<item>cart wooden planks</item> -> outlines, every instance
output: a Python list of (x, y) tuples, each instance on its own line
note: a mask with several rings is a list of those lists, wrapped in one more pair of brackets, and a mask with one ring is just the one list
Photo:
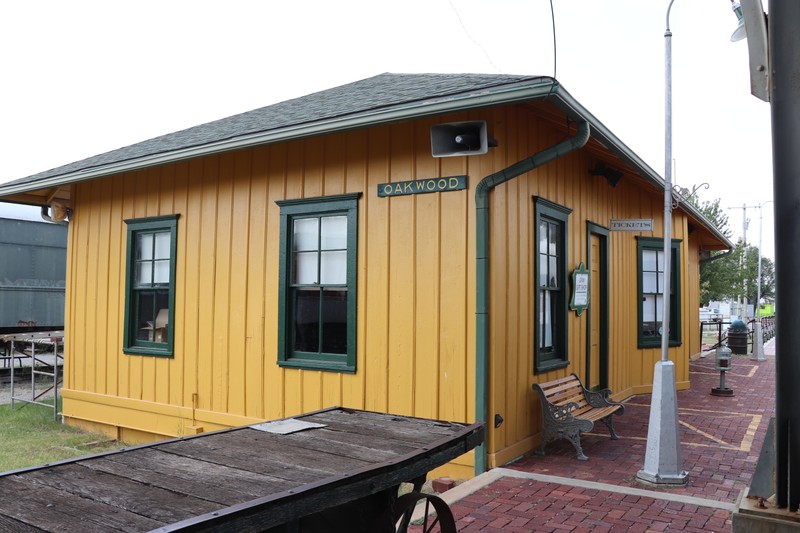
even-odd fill
[(483, 423), (470, 425), (341, 408), (337, 407), (282, 420), (166, 441), (0, 474), (0, 531), (26, 532), (39, 531), (237, 531), (312, 532), (332, 531), (365, 532), (394, 531), (398, 485), (402, 482), (422, 482), (429, 471), (473, 449), (484, 440)]

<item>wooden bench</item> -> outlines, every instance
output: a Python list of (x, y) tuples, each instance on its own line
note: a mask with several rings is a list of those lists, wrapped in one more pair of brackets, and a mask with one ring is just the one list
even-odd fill
[(573, 372), (570, 376), (544, 383), (534, 384), (533, 389), (539, 394), (542, 413), (542, 439), (537, 454), (544, 455), (545, 446), (550, 441), (561, 438), (569, 439), (577, 451), (577, 459), (582, 460), (589, 459), (583, 453), (580, 442), (580, 433), (592, 430), (595, 421), (601, 420), (609, 429), (613, 440), (619, 439), (614, 429), (612, 415), (624, 414), (624, 405), (608, 399), (611, 390), (590, 391), (585, 388), (578, 377)]

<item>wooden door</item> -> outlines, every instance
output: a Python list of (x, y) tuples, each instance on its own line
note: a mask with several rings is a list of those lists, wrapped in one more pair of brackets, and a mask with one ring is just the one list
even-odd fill
[(608, 350), (609, 282), (608, 270), (609, 252), (609, 234), (607, 228), (591, 223), (587, 223), (587, 245), (588, 267), (590, 274), (590, 288), (588, 313), (586, 325), (586, 370), (584, 378), (587, 388), (594, 389), (600, 389), (608, 387), (609, 361)]
[(590, 236), (591, 257), (590, 272), (590, 289), (589, 338), (589, 348), (588, 381), (587, 388), (593, 389), (601, 386), (601, 327), (602, 302), (601, 291), (601, 248), (600, 237), (592, 232)]

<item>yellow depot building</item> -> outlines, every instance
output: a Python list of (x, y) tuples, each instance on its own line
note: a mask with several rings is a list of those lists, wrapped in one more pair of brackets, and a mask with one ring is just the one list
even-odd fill
[[(186, 435), (338, 406), (461, 422), (487, 421), (486, 444), (444, 468), (452, 476), (465, 477), (509, 462), (540, 444), (541, 416), (531, 385), (575, 373), (590, 387), (611, 387), (617, 400), (651, 390), (654, 363), (660, 359), (661, 291), (663, 280), (663, 180), (551, 77), (451, 74), (384, 74), (153, 139), (1, 185), (0, 200), (41, 206), (47, 218), (68, 220), (64, 419), (133, 443)], [(682, 203), (673, 211), (670, 359), (675, 362), (678, 388), (689, 387), (688, 356), (699, 351), (699, 264), (710, 250), (730, 249), (731, 243), (691, 205)]]

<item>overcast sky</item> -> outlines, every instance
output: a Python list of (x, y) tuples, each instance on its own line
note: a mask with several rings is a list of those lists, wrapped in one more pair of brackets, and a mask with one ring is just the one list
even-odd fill
[[(554, 51), (550, 0), (408, 0), (402, 3), (373, 0), (308, 1), (300, 2), (171, 0), (126, 2), (46, 0), (0, 3), (0, 56), (2, 63), (0, 101), (0, 182), (5, 182), (160, 135), (385, 72), (472, 72), (555, 75), (572, 95), (662, 176), (664, 172), (664, 36), (668, 0), (554, 0), (556, 47)], [(676, 184), (688, 188), (707, 183), (699, 192), (701, 200), (720, 198), (722, 207), (739, 207), (728, 212), (735, 239), (742, 235), (743, 205), (753, 206), (773, 199), (769, 105), (750, 95), (746, 41), (731, 43), (729, 37), (737, 23), (728, 0), (675, 0), (669, 24), (673, 34), (673, 150)], [(764, 254), (773, 257), (772, 203), (764, 206)], [(747, 242), (758, 244), (759, 211), (747, 208)]]

